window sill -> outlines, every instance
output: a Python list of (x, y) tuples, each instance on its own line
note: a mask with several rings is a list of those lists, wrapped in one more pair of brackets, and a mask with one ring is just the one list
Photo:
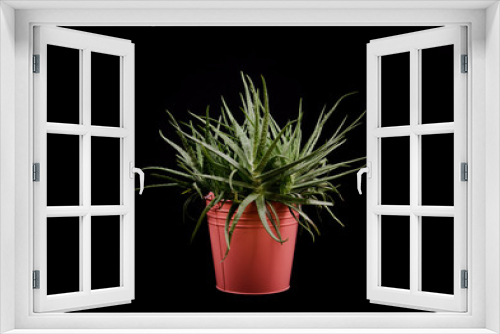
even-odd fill
[(387, 334), (491, 334), (496, 333), (487, 329), (421, 329), (417, 330), (413, 329), (309, 329), (306, 328), (302, 329), (167, 329), (145, 330), (113, 329), (104, 330), (102, 329), (70, 329), (34, 329), (12, 330), (4, 333), (7, 334), (97, 334), (241, 334), (307, 334), (378, 334), (382, 333)]

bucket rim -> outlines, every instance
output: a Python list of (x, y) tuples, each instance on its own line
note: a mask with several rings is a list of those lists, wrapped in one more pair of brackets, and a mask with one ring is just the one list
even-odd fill
[[(223, 206), (226, 206), (226, 204), (231, 204), (234, 202), (231, 200), (227, 199), (221, 199), (221, 201), (216, 205), (220, 208), (219, 209)], [(213, 192), (211, 192), (205, 196), (204, 197), (205, 201), (206, 199), (207, 204), (215, 198), (215, 196)], [(277, 204), (278, 206), (285, 207), (288, 212), (289, 207), (285, 204), (283, 202), (277, 201), (267, 201), (274, 205)], [(253, 202), (248, 205), (251, 206), (255, 205), (255, 202)], [(276, 210), (279, 211), (278, 208), (275, 207)], [(298, 211), (293, 210), (296, 212)]]

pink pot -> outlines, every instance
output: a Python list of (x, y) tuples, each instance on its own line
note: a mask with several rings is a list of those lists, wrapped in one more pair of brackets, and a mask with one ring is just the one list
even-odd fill
[[(230, 251), (226, 259), (222, 262), (227, 248), (224, 231), (225, 221), (231, 205), (231, 201), (226, 201), (224, 205), (219, 204), (215, 206), (207, 213), (216, 280), (216, 287), (221, 291), (238, 294), (270, 294), (284, 291), (290, 288), (290, 281), (298, 224), (286, 205), (272, 202), (279, 218), (282, 239), (287, 241), (281, 244), (270, 237), (263, 227), (258, 215), (255, 203), (249, 204), (236, 225), (232, 238)], [(274, 229), (268, 219), (269, 226), (274, 233)], [(207, 205), (213, 197), (207, 197)]]

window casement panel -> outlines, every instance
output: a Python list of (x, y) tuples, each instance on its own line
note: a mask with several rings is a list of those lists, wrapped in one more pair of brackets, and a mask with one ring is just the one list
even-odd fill
[[(134, 163), (134, 46), (130, 41), (57, 27), (37, 26), (34, 30), (34, 54), (38, 64), (33, 64), (34, 102), (34, 163), (39, 164), (38, 181), (34, 181), (34, 277), (37, 273), (39, 278), (34, 289), (34, 312), (59, 312), (88, 309), (131, 302), (134, 297), (134, 175), (131, 171)], [(107, 92), (113, 91), (114, 115), (108, 118)], [(103, 89), (101, 84), (109, 79), (108, 68), (113, 68), (114, 82)], [(97, 71), (97, 62), (103, 57), (114, 66), (101, 65)], [(106, 193), (112, 190), (114, 200), (107, 203)], [(114, 275), (108, 275), (108, 268), (115, 268)], [(69, 95), (67, 87), (72, 82), (73, 91)], [(96, 194), (105, 199), (97, 202)], [(105, 281), (110, 277), (114, 277), (111, 283)], [(100, 90), (91, 88), (99, 84)], [(53, 109), (58, 109), (56, 118)], [(110, 124), (106, 119), (115, 119)]]
[[(463, 270), (467, 270), (467, 182), (462, 181), (462, 163), (467, 163), (466, 113), (467, 101), (467, 76), (463, 61), (467, 52), (465, 27), (454, 26), (433, 29), (370, 41), (367, 47), (367, 166), (369, 170), (367, 177), (367, 297), (373, 303), (434, 311), (467, 312), (467, 290), (462, 285)], [(431, 288), (435, 281), (447, 281), (444, 291)], [(449, 163), (441, 163), (445, 156)], [(450, 111), (443, 117), (445, 109)], [(443, 275), (444, 268), (450, 269)], [(445, 77), (443, 83), (438, 82)]]

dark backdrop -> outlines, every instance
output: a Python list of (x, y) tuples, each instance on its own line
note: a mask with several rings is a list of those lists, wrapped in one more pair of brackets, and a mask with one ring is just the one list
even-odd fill
[[(323, 106), (331, 107), (341, 95), (355, 91), (360, 93), (345, 100), (323, 131), (329, 136), (346, 114), (352, 121), (366, 109), (366, 45), (370, 40), (425, 29), (414, 27), (71, 27), (75, 29), (132, 40), (135, 45), (135, 69), (136, 167), (156, 165), (175, 167), (175, 154), (159, 136), (159, 128), (170, 138), (176, 138), (167, 122), (166, 108), (180, 120), (188, 120), (187, 110), (203, 115), (208, 104), (217, 115), (222, 94), (233, 110), (238, 110), (241, 87), (240, 70), (259, 82), (259, 75), (265, 76), (269, 93), (271, 112), (282, 126), (288, 119), (297, 117), (299, 98), (303, 98), (304, 132), (309, 135)], [(327, 217), (319, 225), (321, 236), (313, 243), (308, 233), (300, 233), (297, 242), (290, 290), (279, 294), (263, 296), (242, 296), (220, 292), (216, 288), (207, 226), (203, 225), (193, 245), (189, 241), (194, 222), (182, 223), (182, 205), (185, 198), (178, 189), (147, 189), (142, 196), (136, 195), (135, 259), (136, 297), (132, 304), (98, 309), (104, 312), (391, 312), (408, 310), (371, 304), (366, 299), (366, 198), (356, 192), (356, 175), (352, 174), (340, 180), (344, 201), (338, 200), (333, 210), (345, 225), (345, 229)], [(347, 143), (330, 157), (331, 161), (340, 161), (366, 155), (366, 128), (364, 124), (349, 134)], [(201, 201), (192, 206), (191, 213), (196, 216), (202, 209)], [(94, 271), (92, 277), (96, 279), (99, 273)]]

